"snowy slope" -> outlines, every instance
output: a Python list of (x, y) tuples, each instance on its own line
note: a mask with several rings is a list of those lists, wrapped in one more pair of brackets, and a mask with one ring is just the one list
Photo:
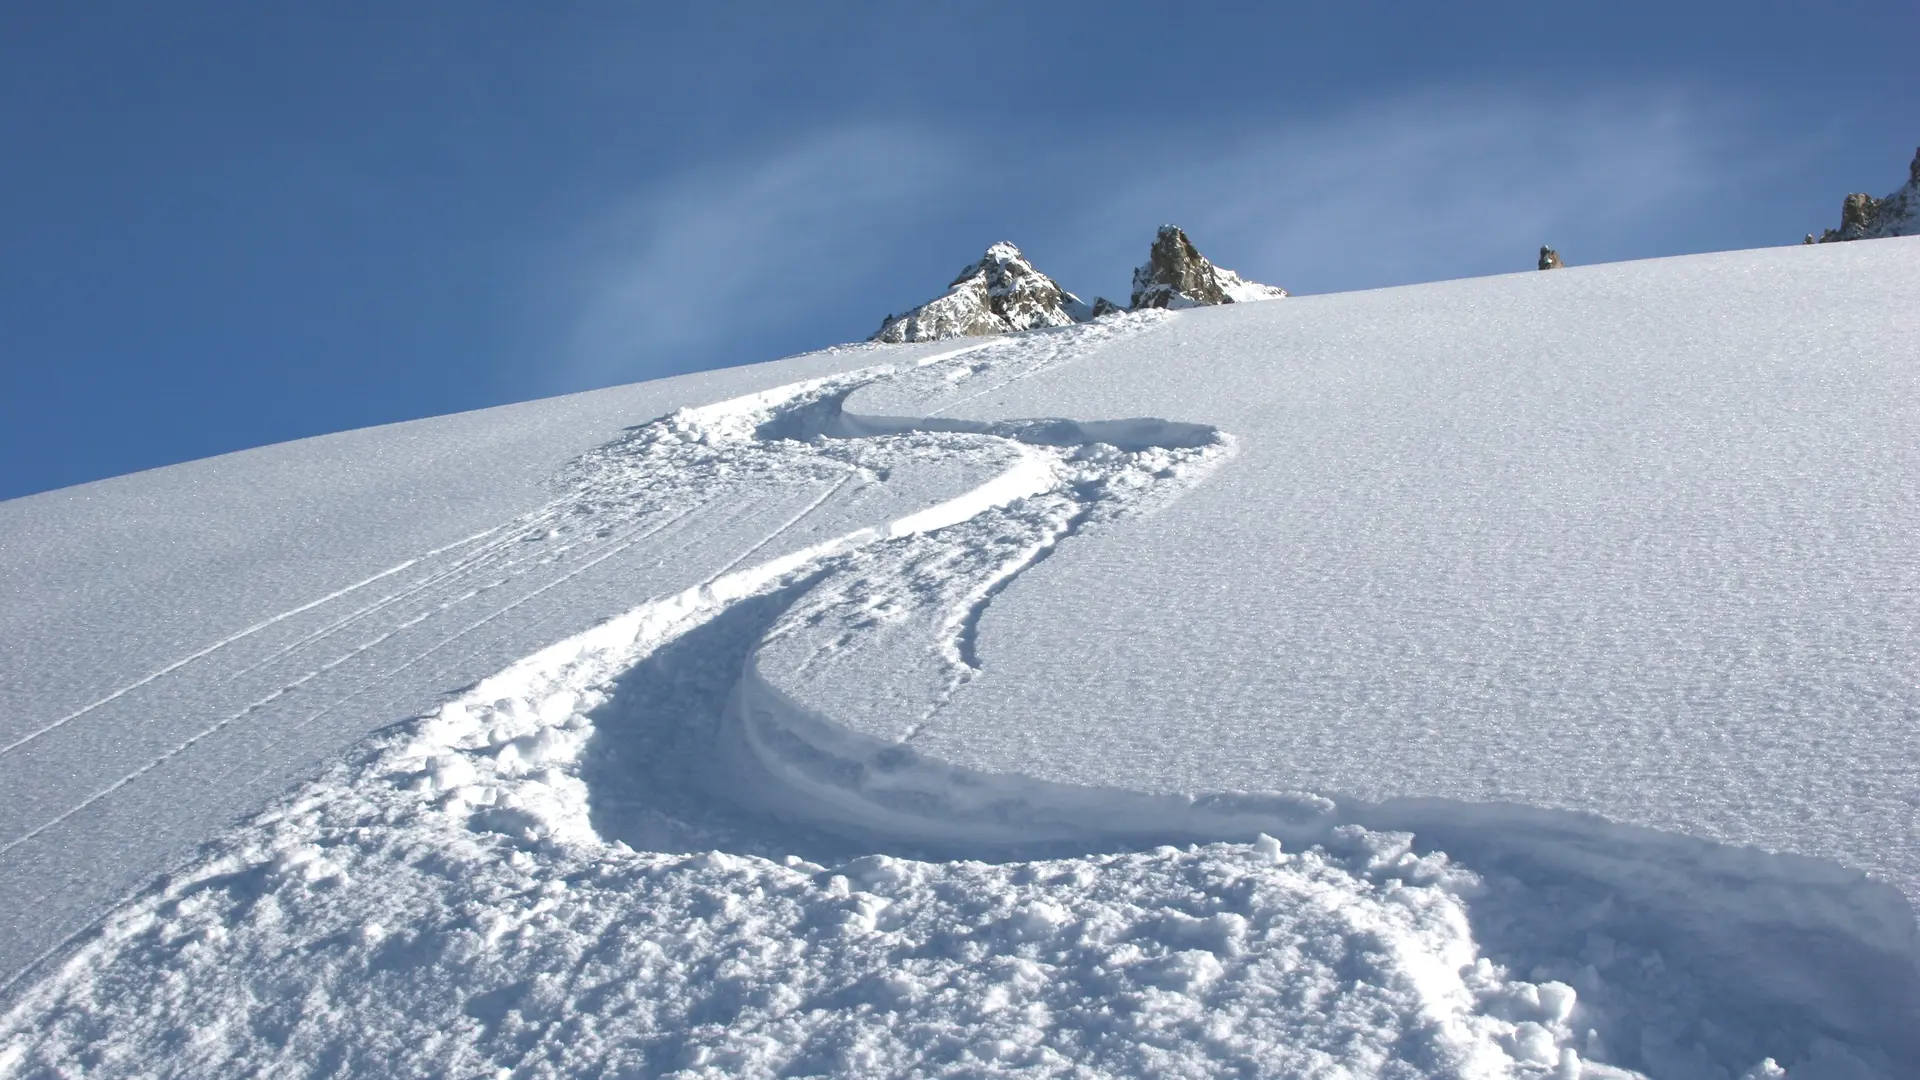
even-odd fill
[[(1902, 239), (1816, 249), (1744, 252), (1457, 282), (1184, 315), (1101, 353), (1097, 367), (1048, 370), (1010, 385), (906, 390), (899, 381), (851, 397), (849, 412), (900, 412), (899, 395), (958, 419), (1018, 415), (1155, 415), (1208, 421), (1237, 440), (1236, 460), (1167, 514), (1119, 526), (1113, 539), (1062, 550), (1043, 576), (997, 602), (982, 632), (987, 672), (914, 742), (941, 759), (993, 771), (1143, 790), (1299, 788), (1372, 800), (1432, 795), (1551, 806), (1870, 867), (1920, 900), (1910, 736), (1920, 660), (1920, 537), (1912, 527), (1920, 488), (1919, 241)], [(1229, 755), (1190, 734), (1200, 716), (1262, 752)], [(1125, 742), (1127, 753), (1086, 754), (1090, 737)], [(872, 679), (834, 681), (837, 691), (867, 693)]]
[[(574, 528), (561, 472), (567, 462), (636, 422), (684, 406), (874, 362), (872, 349), (856, 346), (824, 354), (273, 446), (0, 503), (0, 559), (9, 583), (0, 623), (0, 811), (0, 983), (236, 817), (251, 812), (376, 728), (420, 711), (521, 656), (632, 606), (634, 594), (681, 587), (741, 554), (810, 503), (819, 492), (783, 478), (779, 491), (712, 489), (714, 500), (650, 537), (617, 520), (604, 535)], [(965, 463), (940, 463), (930, 491), (966, 485)], [(923, 355), (910, 346), (887, 355)]]
[[(980, 343), (861, 350), (270, 449), (0, 506), (5, 557), (24, 603), (9, 612), (7, 791), (22, 790), (0, 857), (16, 969), (224, 817), (256, 807), (326, 755), (338, 763), (222, 837), (13, 986), (0, 1030), (0, 1073), (400, 1073), (1440, 1076), (1899, 1077), (1920, 1054), (1913, 912), (1920, 876), (1914, 748), (1920, 329), (1899, 317), (1920, 289), (1920, 240), (1716, 255), (1175, 313), (1152, 311)], [(481, 454), (458, 448), (511, 416), (520, 434)], [(308, 486), (260, 483), (276, 461)], [(471, 493), (420, 509), (410, 493)]]

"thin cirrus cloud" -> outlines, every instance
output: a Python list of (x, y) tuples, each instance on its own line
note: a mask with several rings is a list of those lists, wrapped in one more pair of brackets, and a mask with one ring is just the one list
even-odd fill
[[(1435, 93), (1373, 102), (1315, 116), (1263, 116), (1229, 124), (1053, 139), (1028, 149), (999, 144), (936, 126), (859, 126), (822, 130), (749, 161), (696, 168), (640, 193), (584, 230), (559, 275), (562, 353), (550, 390), (569, 389), (766, 359), (862, 333), (882, 317), (872, 297), (903, 292), (893, 270), (932, 249), (958, 266), (990, 240), (1015, 239), (1070, 290), (1125, 298), (1129, 270), (1144, 257), (1155, 224), (1181, 223), (1220, 264), (1298, 292), (1326, 292), (1530, 269), (1538, 244), (1555, 243), (1574, 264), (1698, 250), (1697, 224), (1715, 189), (1763, 167), (1742, 141), (1738, 112), (1695, 92), (1637, 90), (1542, 99), (1509, 92)], [(914, 298), (934, 297), (946, 281), (927, 279)]]
[(695, 169), (639, 194), (591, 226), (567, 257), (574, 269), (558, 277), (568, 295), (562, 378), (569, 389), (772, 358), (799, 346), (782, 340), (782, 328), (847, 300), (854, 266), (873, 266), (904, 242), (910, 226), (952, 181), (955, 150), (947, 142), (903, 128), (863, 126), (827, 131), (778, 149), (756, 161)]
[(1577, 263), (1686, 251), (1678, 233), (1716, 187), (1753, 168), (1735, 141), (1732, 111), (1697, 94), (1628, 92), (1539, 101), (1494, 93), (1426, 95), (1347, 109), (1335, 115), (1280, 121), (1232, 133), (1208, 146), (1165, 140), (1150, 148), (1125, 140), (1107, 149), (1108, 174), (1125, 178), (1094, 194), (1067, 244), (1077, 263), (1099, 263), (1102, 287), (1123, 288), (1108, 264), (1142, 256), (1152, 226), (1166, 220), (1180, 224), (1220, 263), (1300, 292), (1328, 292), (1528, 269), (1541, 243), (1555, 243)]

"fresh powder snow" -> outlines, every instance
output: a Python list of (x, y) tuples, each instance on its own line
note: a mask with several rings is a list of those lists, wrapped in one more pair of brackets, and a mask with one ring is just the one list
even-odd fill
[(852, 347), (774, 364), (295, 443), (0, 504), (0, 550), (12, 574), (0, 739), (0, 885), (6, 941), (0, 1075), (913, 1075), (1890, 1078), (1914, 1075), (1920, 800), (1911, 726), (1920, 716), (1920, 541), (1918, 239), (1692, 257), (1191, 311), (1148, 311), (961, 344)]

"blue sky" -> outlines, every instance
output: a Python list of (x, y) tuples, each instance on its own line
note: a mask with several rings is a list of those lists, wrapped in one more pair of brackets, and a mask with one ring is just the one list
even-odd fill
[(1910, 2), (1849, 4), (1844, 17), (1805, 3), (1369, 4), (616, 4), (40, 5), (0, 0), (0, 498), (290, 438), (778, 356), (867, 335), (885, 314), (931, 297), (990, 242), (1009, 238), (1076, 293), (1121, 296), (1158, 223), (1179, 222), (1218, 263), (1303, 294), (1521, 270), (1550, 241), (1574, 264), (1779, 244), (1836, 222), (1843, 193), (1896, 188), (1920, 138), (1920, 8)]

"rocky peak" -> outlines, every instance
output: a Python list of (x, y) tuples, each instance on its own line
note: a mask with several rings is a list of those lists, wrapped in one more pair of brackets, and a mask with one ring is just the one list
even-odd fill
[(1124, 310), (1191, 307), (1273, 299), (1288, 296), (1284, 289), (1247, 281), (1205, 259), (1180, 229), (1170, 225), (1159, 228), (1147, 263), (1134, 271), (1131, 305), (1125, 309), (1101, 296), (1091, 307), (1035, 268), (1013, 243), (992, 244), (981, 258), (963, 268), (944, 294), (904, 313), (888, 315), (870, 341), (889, 343), (932, 341), (965, 336), (983, 336), (1084, 322)]
[[(1842, 206), (1840, 228), (1827, 230), (1817, 239), (1820, 243), (1912, 235), (1920, 235), (1920, 148), (1909, 166), (1909, 180), (1904, 186), (1882, 199), (1876, 199), (1865, 193), (1852, 193), (1845, 196)], [(1814, 242), (1813, 234), (1808, 234), (1807, 242)]]
[(1002, 242), (990, 246), (982, 257), (961, 270), (946, 294), (899, 315), (889, 315), (869, 341), (894, 343), (928, 341), (964, 336), (983, 336), (1042, 327), (1062, 326), (1091, 319), (1093, 312), (1087, 305), (1036, 269), (1012, 243)]
[(1151, 247), (1148, 262), (1135, 270), (1130, 308), (1179, 308), (1273, 299), (1288, 296), (1284, 289), (1245, 281), (1232, 271), (1217, 267), (1201, 254), (1182, 230), (1173, 225), (1162, 225)]
[(1555, 269), (1564, 268), (1564, 264), (1557, 251), (1549, 246), (1543, 245), (1540, 249), (1537, 267), (1541, 271)]

